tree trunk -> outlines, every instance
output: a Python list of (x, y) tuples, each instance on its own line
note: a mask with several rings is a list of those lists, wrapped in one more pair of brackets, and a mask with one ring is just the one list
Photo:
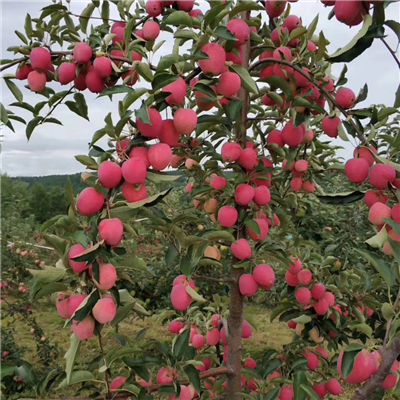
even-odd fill
[[(233, 371), (232, 375), (227, 377), (227, 394), (226, 398), (230, 400), (238, 400), (242, 398), (238, 394), (242, 389), (241, 383), (242, 355), (242, 336), (243, 308), (244, 298), (240, 292), (238, 283), (241, 276), (245, 271), (242, 269), (235, 268), (232, 266), (240, 260), (234, 258), (232, 259), (231, 276), (234, 281), (231, 286), (229, 314), (228, 321), (228, 356), (227, 367)], [(242, 87), (238, 94), (238, 99), (243, 102), (242, 110), (239, 116), (237, 129), (235, 127), (235, 140), (245, 148), (246, 144), (246, 136), (247, 116), (249, 108), (249, 93)], [(250, 41), (244, 47), (244, 53), (243, 66), (247, 69), (249, 65), (250, 47)], [(242, 238), (246, 236), (245, 228), (240, 228), (236, 233), (237, 238)], [(243, 12), (240, 17), (247, 22), (250, 18), (250, 12)], [(240, 212), (240, 206), (237, 211)]]
[(383, 346), (379, 351), (380, 351), (382, 357), (382, 361), (378, 370), (361, 388), (357, 389), (356, 393), (351, 400), (367, 400), (372, 397), (372, 395), (381, 385), (384, 380), (388, 374), (392, 365), (399, 355), (400, 353), (400, 336), (397, 336), (390, 346), (387, 348)]

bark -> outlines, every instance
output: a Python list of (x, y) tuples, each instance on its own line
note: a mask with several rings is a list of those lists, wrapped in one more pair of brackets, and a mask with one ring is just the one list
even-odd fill
[[(242, 389), (241, 383), (242, 357), (242, 338), (243, 306), (244, 298), (240, 292), (238, 283), (241, 276), (245, 271), (241, 268), (234, 268), (233, 265), (239, 261), (233, 257), (231, 271), (231, 278), (235, 281), (231, 284), (230, 301), (227, 338), (228, 340), (228, 357), (227, 366), (233, 371), (233, 375), (227, 377), (227, 393), (226, 398), (230, 400), (238, 400), (242, 397), (238, 394)], [(245, 148), (246, 142), (246, 136), (247, 116), (249, 108), (249, 93), (242, 87), (238, 94), (238, 99), (242, 101), (243, 105), (238, 121), (238, 126), (235, 130), (235, 140)], [(243, 66), (247, 69), (249, 65), (250, 45), (250, 41), (244, 47), (244, 55)], [(241, 238), (246, 236), (245, 227), (237, 230), (237, 237)], [(245, 12), (241, 14), (241, 18), (247, 22), (250, 18), (250, 12)], [(240, 213), (240, 208), (237, 209)]]
[(384, 380), (388, 374), (393, 363), (396, 360), (400, 353), (400, 336), (397, 336), (390, 346), (387, 348), (383, 345), (379, 351), (382, 356), (382, 361), (379, 368), (377, 373), (370, 378), (361, 388), (357, 389), (356, 393), (351, 400), (368, 400), (371, 396), (381, 385)]

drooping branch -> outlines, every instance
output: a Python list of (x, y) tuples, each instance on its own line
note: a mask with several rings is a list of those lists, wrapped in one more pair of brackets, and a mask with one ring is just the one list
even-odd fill
[(350, 123), (357, 134), (358, 137), (362, 144), (366, 144), (366, 139), (363, 133), (347, 111), (337, 103), (334, 97), (327, 91), (325, 87), (321, 85), (313, 79), (310, 75), (305, 72), (298, 66), (288, 61), (284, 60), (280, 60), (272, 58), (266, 58), (256, 62), (249, 67), (249, 72), (267, 63), (277, 63), (288, 66), (292, 68), (304, 77), (321, 91), (325, 98), (329, 100), (346, 118)]
[(357, 389), (356, 393), (351, 400), (366, 400), (370, 399), (372, 394), (379, 388), (384, 380), (388, 374), (394, 362), (400, 354), (400, 335), (397, 336), (389, 347), (382, 346), (379, 351), (382, 357), (382, 361), (379, 367), (378, 372), (371, 377), (361, 388)]
[(235, 281), (234, 279), (230, 278), (225, 279), (219, 278), (210, 277), (201, 275), (196, 275), (196, 274), (192, 276), (194, 277), (192, 278), (196, 279), (200, 279), (212, 281), (222, 283), (234, 283)]
[[(126, 398), (132, 395), (130, 392), (124, 391), (122, 390), (117, 392), (112, 392), (109, 397), (107, 396), (99, 396), (95, 398), (91, 397), (68, 397), (63, 395), (62, 397), (50, 399), (44, 399), (22, 398), (19, 400), (104, 400), (108, 398), (114, 400)], [(222, 367), (224, 366), (208, 370), (209, 371), (200, 372), (200, 379), (203, 380), (208, 378), (222, 375), (231, 376), (233, 372), (227, 367)], [(148, 388), (148, 392), (154, 392), (160, 389), (162, 386), (165, 387), (165, 385), (157, 384), (158, 385), (153, 385)], [(188, 385), (191, 383), (187, 380), (183, 380), (178, 382), (182, 385)]]
[(385, 46), (389, 51), (392, 56), (397, 64), (399, 69), (400, 69), (400, 61), (398, 57), (397, 56), (397, 52), (390, 47), (390, 46), (385, 39), (386, 38), (380, 38), (380, 39), (383, 43)]

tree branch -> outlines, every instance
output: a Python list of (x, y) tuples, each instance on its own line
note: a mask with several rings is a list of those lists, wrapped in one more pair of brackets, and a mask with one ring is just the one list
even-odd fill
[[(223, 375), (231, 376), (233, 371), (226, 367), (222, 366), (217, 368), (202, 372), (199, 375), (202, 380), (212, 377)], [(49, 399), (22, 398), (19, 400), (103, 400), (108, 397), (103, 396), (99, 396), (95, 398), (87, 397), (71, 397), (63, 396), (59, 398)], [(119, 399), (126, 398), (132, 395), (131, 393), (123, 390), (115, 392), (112, 391), (110, 399), (115, 400)], [(148, 388), (148, 392), (154, 392), (158, 390), (164, 385), (153, 385)], [(184, 385), (188, 385), (191, 383), (186, 380), (182, 381), (179, 381), (179, 384)]]
[(383, 43), (385, 46), (389, 51), (393, 57), (398, 66), (399, 70), (400, 68), (400, 61), (397, 56), (396, 51), (392, 49), (384, 38), (380, 38)]
[[(223, 366), (217, 368), (206, 371), (200, 373), (200, 379), (203, 380), (212, 377), (223, 375), (231, 376), (232, 374), (232, 370), (227, 367)], [(150, 392), (158, 391), (161, 387), (166, 385), (158, 384), (152, 386), (148, 388)], [(179, 381), (180, 386), (181, 385), (190, 385), (190, 381), (186, 380), (184, 381)]]
[(186, 83), (190, 82), (192, 79), (201, 73), (201, 69), (202, 68), (198, 67), (197, 68), (193, 70), (190, 74), (187, 75), (184, 79)]
[(8, 64), (4, 65), (5, 66), (0, 67), (0, 72), (1, 72), (15, 65), (20, 63), (21, 62), (28, 60), (28, 57), (26, 56), (19, 59), (17, 59)]
[(285, 60), (279, 60), (272, 58), (266, 58), (256, 62), (249, 67), (249, 73), (256, 68), (271, 62), (289, 66), (307, 79), (317, 87), (325, 97), (346, 117), (356, 132), (358, 137), (362, 144), (366, 144), (366, 138), (352, 118), (350, 114), (342, 106), (338, 105), (334, 97), (322, 86), (317, 83), (310, 75), (305, 72), (298, 66), (292, 63)]
[(197, 279), (201, 279), (206, 280), (223, 283), (234, 283), (235, 281), (234, 279), (230, 278), (225, 279), (209, 277), (208, 276), (196, 275), (196, 274), (192, 276), (194, 277), (192, 278)]
[(382, 361), (379, 367), (378, 372), (371, 377), (361, 388), (357, 389), (356, 394), (352, 398), (352, 400), (366, 400), (370, 399), (375, 390), (379, 388), (384, 380), (388, 374), (394, 362), (400, 354), (400, 335), (395, 338), (395, 339), (388, 349), (384, 346), (381, 347), (379, 351), (382, 357)]
[(75, 87), (76, 86), (72, 86), (58, 101), (56, 101), (49, 111), (43, 118), (39, 124), (40, 125), (44, 123), (47, 118), (51, 115), (57, 106), (61, 104), (61, 103), (72, 91)]

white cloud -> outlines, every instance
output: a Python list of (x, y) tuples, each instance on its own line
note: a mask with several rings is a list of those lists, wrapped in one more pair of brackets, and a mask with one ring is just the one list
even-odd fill
[[(16, 134), (5, 128), (3, 142), (3, 171), (12, 176), (27, 175), (31, 176), (40, 175), (72, 173), (82, 170), (81, 165), (74, 159), (74, 155), (87, 153), (88, 144), (94, 132), (104, 126), (104, 117), (110, 111), (117, 115), (117, 104), (122, 95), (116, 96), (113, 103), (107, 98), (96, 99), (95, 95), (85, 92), (89, 109), (90, 123), (70, 112), (65, 105), (56, 109), (54, 116), (62, 121), (64, 126), (49, 124), (41, 125), (35, 130), (29, 144), (26, 139), (24, 126), (18, 123), (14, 124)], [(369, 86), (369, 95), (364, 105), (375, 103), (392, 105), (394, 99), (394, 95), (399, 79), (399, 73), (391, 56), (378, 39), (370, 49), (351, 63), (347, 76), (349, 80), (347, 85), (357, 92), (367, 81)], [(6, 52), (7, 47), (21, 43), (14, 33), (15, 29), (23, 31), (24, 21), (26, 13), (30, 13), (32, 17), (37, 17), (42, 7), (53, 3), (49, 1), (6, 1), (1, 1), (1, 58), (12, 58), (12, 54)], [(347, 43), (358, 31), (359, 27), (350, 28), (334, 20), (328, 21), (327, 17), (331, 9), (323, 7), (319, 1), (300, 1), (296, 3), (291, 3), (292, 13), (301, 16), (304, 24), (309, 24), (316, 14), (321, 14), (317, 31), (322, 29), (331, 43), (329, 50), (330, 54)], [(161, 55), (171, 53), (172, 43), (170, 34), (164, 34), (159, 38), (166, 40), (165, 46), (158, 52), (152, 61), (156, 63)], [(386, 11), (387, 19), (399, 19), (400, 3), (390, 4)], [(23, 89), (21, 82), (16, 82), (23, 91), (25, 101), (34, 105), (41, 97)], [(15, 101), (2, 81), (2, 103), (6, 105)], [(72, 1), (70, 5), (72, 12), (78, 13), (83, 9), (85, 1)], [(12, 109), (20, 115), (29, 120), (31, 114), (19, 108)], [(339, 76), (343, 64), (333, 65), (332, 74)], [(389, 32), (389, 43), (395, 48), (396, 43), (395, 36)], [(352, 149), (348, 145), (342, 154), (348, 159)], [(118, 18), (115, 8), (112, 5), (113, 17)], [(200, 8), (206, 9), (206, 3), (201, 1)], [(51, 84), (55, 90), (60, 90), (57, 84)]]

